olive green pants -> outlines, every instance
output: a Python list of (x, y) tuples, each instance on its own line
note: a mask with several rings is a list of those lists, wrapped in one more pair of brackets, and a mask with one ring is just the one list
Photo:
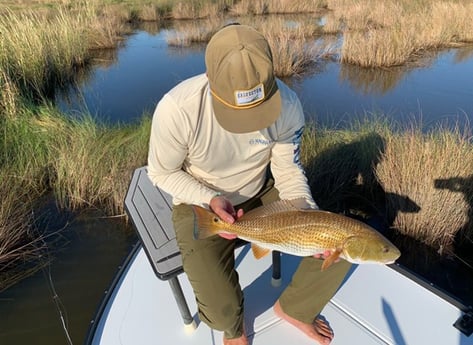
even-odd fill
[[(181, 204), (173, 207), (173, 220), (178, 244), (182, 257), (184, 270), (193, 288), (198, 307), (199, 319), (213, 329), (224, 331), (224, 336), (229, 339), (241, 336), (243, 331), (243, 303), (244, 297), (239, 283), (238, 274), (234, 267), (234, 257), (235, 241), (224, 239), (219, 236), (215, 236), (202, 240), (193, 239), (194, 221), (194, 215), (191, 206)], [(294, 318), (306, 323), (311, 323), (335, 293), (350, 268), (351, 264), (343, 260), (333, 265), (328, 269), (322, 272), (321, 267), (323, 261), (312, 257), (307, 257), (302, 259), (297, 270), (294, 274), (291, 282), (279, 298), (281, 306), (285, 313)], [(268, 192), (237, 206), (247, 211), (258, 206), (278, 199), (278, 194), (276, 188), (269, 188)]]

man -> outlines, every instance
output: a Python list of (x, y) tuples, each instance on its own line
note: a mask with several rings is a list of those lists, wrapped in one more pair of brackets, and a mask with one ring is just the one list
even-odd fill
[[(229, 224), (236, 221), (249, 209), (279, 199), (305, 199), (308, 207), (316, 208), (298, 157), (304, 122), (304, 116), (300, 102), (294, 92), (274, 76), (272, 53), (266, 39), (251, 27), (237, 24), (224, 27), (213, 36), (206, 49), (205, 58), (207, 73), (185, 80), (168, 92), (157, 105), (153, 118), (148, 159), (148, 174), (153, 183), (173, 196), (173, 221), (183, 260), (183, 266), (195, 293), (200, 319), (211, 327), (224, 332), (224, 345), (247, 345), (248, 341), (243, 328), (243, 296), (234, 267), (234, 236), (216, 236), (203, 240), (193, 239), (194, 217), (191, 205), (207, 207)], [(309, 256), (303, 259), (291, 282), (274, 306), (276, 314), (289, 322), (321, 344), (329, 344), (333, 337), (332, 331), (324, 321), (315, 318), (333, 295), (351, 266), (344, 261), (321, 273), (321, 261)], [(273, 178), (268, 177), (268, 166)]]

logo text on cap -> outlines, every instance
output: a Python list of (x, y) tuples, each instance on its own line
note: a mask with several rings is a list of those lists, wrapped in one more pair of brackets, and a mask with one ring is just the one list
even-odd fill
[(264, 84), (260, 84), (255, 87), (255, 88), (248, 90), (239, 90), (235, 91), (235, 104), (238, 106), (246, 106), (261, 102), (263, 100), (264, 100), (265, 95), (264, 90)]

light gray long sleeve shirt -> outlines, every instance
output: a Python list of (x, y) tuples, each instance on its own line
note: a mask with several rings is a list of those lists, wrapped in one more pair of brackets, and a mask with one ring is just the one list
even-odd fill
[(304, 124), (304, 116), (300, 102), (296, 94), (281, 81), (277, 80), (282, 100), (282, 111), (277, 121), (266, 129), (248, 133), (238, 134), (229, 132), (221, 127), (214, 116), (207, 78), (204, 73), (180, 83), (166, 94), (157, 105), (153, 117), (150, 139), (148, 161), (148, 175), (153, 183), (173, 196), (173, 204), (187, 203), (208, 207), (210, 200), (219, 193), (226, 196), (235, 206), (253, 197), (262, 187), (266, 178), (266, 170), (269, 163), (281, 199), (305, 198), (311, 207), (315, 207), (306, 178), (300, 163), (300, 145)]

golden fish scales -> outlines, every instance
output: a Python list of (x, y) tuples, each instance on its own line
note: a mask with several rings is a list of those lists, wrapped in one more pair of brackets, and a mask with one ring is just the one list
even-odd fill
[(324, 211), (312, 210), (302, 211), (288, 211), (261, 217), (243, 217), (237, 222), (233, 224), (228, 224), (222, 221), (219, 222), (221, 226), (230, 232), (237, 234), (241, 238), (264, 243), (271, 243), (276, 245), (282, 243), (286, 246), (295, 247), (300, 249), (309, 247), (314, 248), (314, 244), (320, 244), (319, 249), (321, 250), (329, 248), (334, 249), (338, 247), (346, 238), (356, 235), (368, 235), (371, 233), (363, 229), (367, 226), (356, 220), (344, 216)]
[(399, 250), (388, 240), (368, 225), (360, 221), (338, 214), (326, 211), (300, 209), (293, 206), (297, 201), (281, 200), (248, 212), (232, 224), (226, 223), (213, 213), (198, 206), (193, 206), (196, 217), (195, 239), (203, 239), (224, 232), (231, 233), (242, 239), (251, 242), (254, 255), (259, 258), (267, 254), (270, 250), (274, 250), (299, 256), (308, 256), (322, 253), (329, 250), (333, 253), (326, 258), (322, 267), (324, 269), (341, 257), (353, 263), (380, 263), (385, 264), (394, 262), (400, 255)]

